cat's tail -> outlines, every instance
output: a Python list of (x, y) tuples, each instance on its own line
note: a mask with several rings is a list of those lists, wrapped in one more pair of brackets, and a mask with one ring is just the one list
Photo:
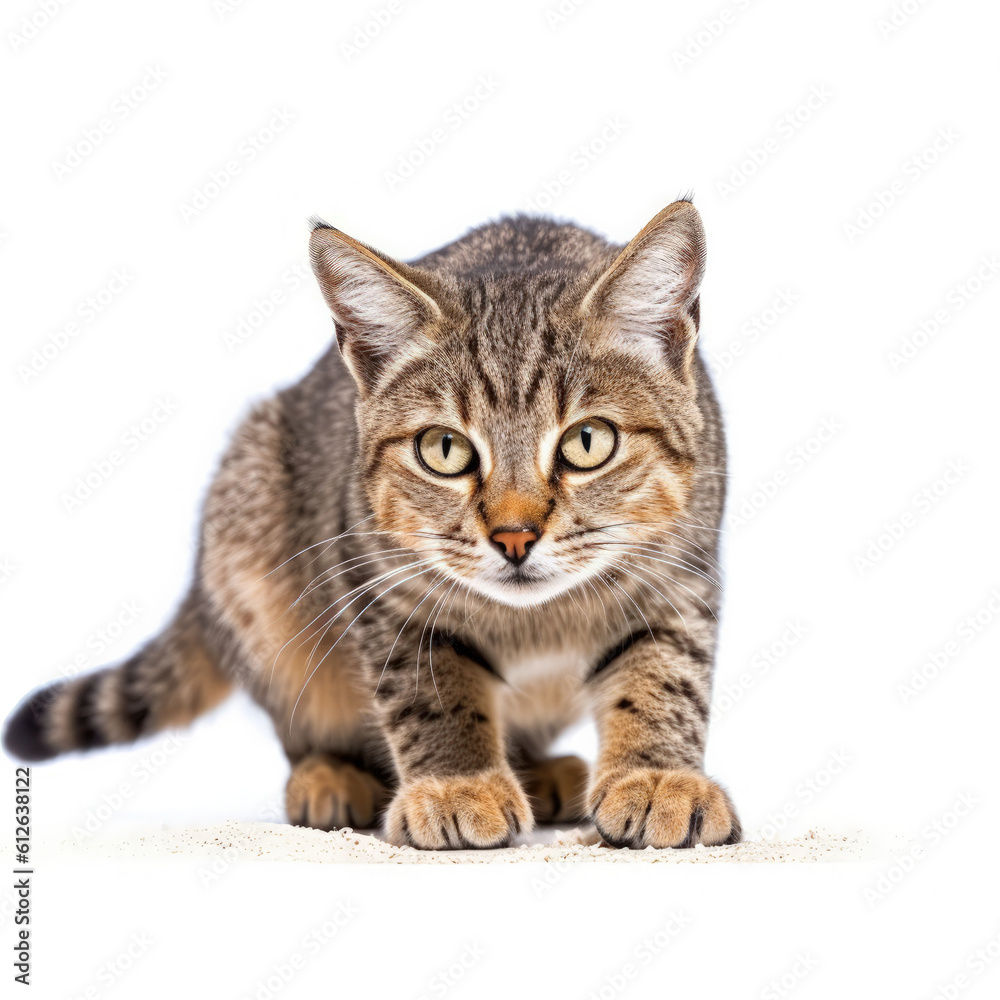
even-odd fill
[(26, 762), (40, 762), (71, 751), (95, 749), (113, 744), (128, 743), (168, 727), (185, 725), (223, 699), (231, 689), (231, 680), (224, 675), (204, 645), (197, 599), (193, 593), (187, 598), (170, 624), (143, 648), (121, 664), (48, 685), (29, 695), (7, 719), (2, 740), (7, 753)]

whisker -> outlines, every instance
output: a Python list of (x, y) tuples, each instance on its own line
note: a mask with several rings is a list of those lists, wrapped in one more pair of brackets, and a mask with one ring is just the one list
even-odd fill
[[(293, 608), (310, 593), (332, 580), (369, 564), (379, 562), (381, 558), (400, 558), (401, 555), (395, 556), (391, 553), (400, 553), (406, 555), (411, 555), (416, 552), (427, 551), (434, 551), (426, 549), (411, 549), (403, 547), (380, 550), (366, 553), (341, 562), (323, 571), (315, 577), (301, 594), (289, 607), (289, 611)], [(322, 580), (323, 575), (356, 560), (366, 560), (332, 575), (326, 580)]]
[[(440, 695), (433, 670), (433, 642), (434, 628), (448, 598), (450, 596), (454, 598), (455, 591), (458, 585), (458, 581), (455, 581), (445, 596), (445, 602), (442, 603), (442, 607), (438, 611), (431, 626), (428, 649), (429, 657), (429, 666), (432, 681), (439, 704), (443, 712), (444, 708)], [(419, 660), (417, 669), (419, 670)]]
[[(622, 614), (623, 624), (628, 625), (628, 616), (620, 600), (615, 592), (609, 589), (609, 592), (619, 605)], [(607, 585), (603, 572), (599, 577), (600, 581)]]
[(608, 576), (609, 582), (622, 591), (635, 607), (646, 626), (650, 636), (654, 644), (658, 649), (658, 644), (655, 636), (644, 614), (639, 606), (623, 587), (612, 577)]
[[(723, 589), (721, 584), (715, 579), (706, 575), (692, 565), (682, 560), (674, 561), (669, 558), (665, 558), (661, 550), (642, 547), (639, 543), (619, 542), (607, 542), (605, 543), (594, 543), (602, 547), (625, 546), (630, 554), (653, 561), (663, 563), (688, 572), (703, 579), (719, 591)], [(655, 553), (655, 555), (643, 555), (643, 553)]]
[(290, 734), (296, 708), (310, 681), (325, 660), (339, 643), (349, 632), (351, 628), (374, 604), (388, 593), (411, 580), (423, 575), (428, 571), (424, 569), (402, 580), (395, 583), (384, 591), (380, 593), (364, 608), (355, 617), (331, 645), (325, 654), (311, 671), (298, 696), (289, 719), (289, 732)]
[[(647, 551), (655, 552), (668, 558), (676, 560), (694, 572), (701, 573), (714, 570), (721, 570), (719, 564), (714, 560), (709, 559), (673, 543), (664, 543), (639, 540), (634, 541), (616, 540), (615, 541), (602, 544), (620, 544), (640, 547)], [(711, 577), (712, 581), (716, 583), (716, 577)]]
[(724, 533), (725, 529), (694, 522), (688, 519), (676, 518), (673, 522), (681, 526), (685, 526), (700, 530), (711, 531), (720, 534)]
[(402, 633), (419, 608), (430, 596), (433, 592), (447, 581), (447, 577), (442, 574), (442, 579), (436, 583), (426, 589), (422, 598), (414, 607), (398, 632), (396, 637), (390, 649), (376, 686), (375, 693), (377, 693), (385, 672), (390, 661), (394, 650)]
[[(717, 620), (717, 616), (711, 606), (705, 601), (703, 597), (676, 579), (658, 572), (648, 567), (642, 567), (644, 572), (674, 586), (682, 588), (703, 605), (710, 615)], [(649, 557), (636, 554), (635, 558), (651, 558)], [(639, 570), (639, 567), (635, 566), (634, 569)], [(674, 610), (680, 615), (676, 608)], [(626, 556), (630, 553), (624, 553)]]
[[(348, 607), (370, 590), (386, 579), (420, 565), (434, 563), (433, 559), (417, 561), (381, 574), (348, 592), (326, 607), (294, 635), (278, 650), (272, 663), (268, 685), (269, 691), (272, 682), (277, 662), (281, 655), (287, 647), (342, 601), (359, 591), (358, 595), (334, 616), (329, 625)], [(308, 641), (311, 635), (305, 637), (302, 642)]]
[(655, 592), (668, 604), (681, 621), (685, 631), (689, 633), (684, 617), (672, 602), (657, 588), (635, 572), (632, 572), (630, 567), (626, 564), (615, 561), (612, 565), (638, 581), (642, 585), (650, 587)]
[[(671, 531), (665, 527), (665, 524), (674, 522), (624, 522), (619, 525), (608, 525), (596, 530), (607, 531), (611, 528), (622, 526), (635, 526), (653, 529), (659, 533), (666, 534), (678, 539), (686, 545), (692, 545), (703, 553), (710, 561), (715, 562), (716, 560), (714, 555), (694, 540), (690, 539)], [(654, 543), (643, 540), (643, 544), (652, 544)]]
[[(431, 611), (424, 623), (417, 649), (417, 655), (415, 673), (415, 682), (414, 695), (411, 704), (415, 703), (418, 692), (419, 682), (419, 669), (424, 639), (429, 624), (439, 606), (448, 596), (448, 591), (442, 597), (437, 599), (432, 607)], [(433, 629), (431, 635), (433, 637)]]
[(594, 592), (600, 602), (604, 612), (605, 622), (610, 627), (610, 619), (607, 607), (599, 592), (591, 579), (587, 579), (585, 582)]
[(284, 561), (266, 574), (260, 579), (264, 579), (281, 568), (289, 562), (308, 551), (321, 545), (327, 544), (328, 545), (342, 538), (358, 525), (373, 518), (376, 514), (372, 513), (354, 524), (340, 534), (330, 539), (325, 539), (306, 547)]

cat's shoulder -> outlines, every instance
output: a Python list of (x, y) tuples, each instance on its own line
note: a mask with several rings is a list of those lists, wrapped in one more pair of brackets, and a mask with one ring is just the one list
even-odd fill
[(456, 240), (412, 262), (414, 265), (463, 277), (494, 273), (528, 273), (551, 269), (566, 270), (583, 270), (604, 259), (616, 250), (615, 246), (599, 235), (575, 224), (546, 217), (518, 214), (503, 217), (475, 228)]

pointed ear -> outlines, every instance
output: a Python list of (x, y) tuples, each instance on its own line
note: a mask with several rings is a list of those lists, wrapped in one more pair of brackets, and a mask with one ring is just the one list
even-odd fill
[(697, 209), (689, 201), (677, 201), (665, 208), (643, 228), (593, 284), (580, 305), (584, 317), (614, 337), (632, 343), (642, 351), (674, 365), (686, 374), (697, 336), (699, 288), (704, 269), (705, 245), (702, 223)]
[(342, 353), (362, 393), (372, 387), (389, 364), (442, 319), (442, 311), (437, 301), (415, 283), (425, 277), (415, 269), (391, 259), (319, 220), (315, 220), (310, 242), (310, 256), (313, 269), (335, 322), (337, 338)]

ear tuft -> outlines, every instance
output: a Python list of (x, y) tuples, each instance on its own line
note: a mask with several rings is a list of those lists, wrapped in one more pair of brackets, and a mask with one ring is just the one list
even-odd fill
[(705, 263), (705, 240), (700, 215), (690, 200), (677, 200), (654, 217), (598, 278), (586, 295), (581, 306), (584, 315), (608, 329), (612, 336), (686, 369), (696, 339), (699, 290)]
[(314, 214), (314, 215), (309, 216), (307, 220), (311, 230), (322, 229), (336, 229), (324, 220), (318, 215)]
[(362, 391), (371, 388), (390, 364), (405, 352), (416, 349), (422, 335), (441, 319), (442, 311), (437, 302), (415, 283), (421, 276), (417, 269), (396, 262), (325, 223), (314, 227), (310, 240), (310, 256), (314, 272), (334, 319), (341, 351)]

